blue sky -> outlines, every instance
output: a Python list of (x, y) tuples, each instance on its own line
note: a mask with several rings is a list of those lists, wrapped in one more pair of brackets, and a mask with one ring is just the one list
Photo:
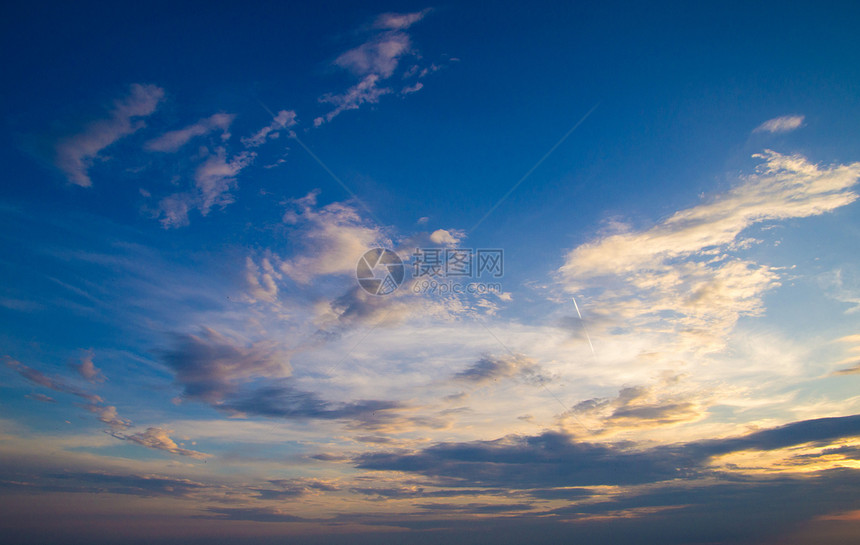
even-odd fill
[[(2, 158), (0, 291), (1, 527), (17, 542), (370, 542), (518, 543), (534, 539), (643, 543), (854, 543), (860, 533), (857, 488), (860, 477), (860, 286), (858, 190), (860, 170), (858, 9), (849, 3), (606, 4), (539, 3), (150, 3), (129, 5), (13, 3), (3, 8)], [(477, 255), (500, 250), (504, 275), (416, 275), (414, 267), (428, 253)], [(366, 258), (380, 282), (393, 270), (375, 263), (379, 247), (398, 253), (408, 274), (391, 293), (368, 293), (356, 279), (357, 263)]]

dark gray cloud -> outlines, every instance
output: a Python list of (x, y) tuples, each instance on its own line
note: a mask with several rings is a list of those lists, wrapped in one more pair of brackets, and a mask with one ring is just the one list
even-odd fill
[(188, 497), (215, 488), (211, 485), (184, 479), (160, 476), (125, 474), (113, 474), (94, 472), (68, 472), (41, 475), (36, 477), (19, 476), (13, 480), (0, 480), (0, 487), (22, 491), (92, 493), (102, 493), (119, 494), (146, 497)]
[(811, 420), (795, 422), (778, 427), (751, 433), (742, 437), (710, 440), (686, 444), (682, 448), (693, 457), (700, 460), (712, 456), (745, 450), (773, 450), (813, 442), (825, 443), (845, 437), (860, 436), (860, 414), (851, 416), (823, 418)]
[(531, 359), (522, 355), (508, 355), (501, 357), (497, 357), (489, 355), (484, 355), (479, 360), (469, 367), (455, 374), (453, 379), (477, 384), (481, 384), (505, 378), (517, 376), (540, 383), (548, 379), (540, 373), (540, 367)]
[(182, 387), (184, 397), (205, 402), (220, 410), (233, 414), (292, 419), (348, 420), (355, 428), (376, 429), (382, 427), (394, 417), (389, 411), (402, 407), (398, 403), (378, 400), (363, 400), (341, 403), (324, 400), (315, 393), (298, 389), (288, 375), (290, 369), (286, 354), (271, 343), (241, 343), (205, 327), (199, 335), (175, 335), (173, 348), (162, 351), (163, 360), (175, 373), (175, 382)]
[(427, 510), (440, 511), (455, 513), (492, 514), (514, 512), (528, 511), (533, 509), (533, 505), (524, 503), (504, 504), (483, 504), (479, 503), (455, 504), (430, 503), (428, 504), (417, 504), (417, 507)]
[(644, 452), (617, 446), (608, 446), (574, 441), (572, 437), (558, 432), (548, 432), (532, 437), (509, 437), (498, 440), (437, 444), (416, 453), (370, 453), (359, 456), (356, 461), (357, 468), (413, 472), (437, 479), (446, 486), (486, 486), (519, 489), (552, 486), (585, 486), (605, 484), (637, 484), (686, 476), (685, 464), (678, 464), (678, 454)]
[(399, 403), (376, 400), (362, 400), (346, 403), (337, 403), (324, 400), (314, 393), (300, 390), (294, 387), (289, 380), (282, 380), (269, 385), (248, 390), (218, 406), (222, 409), (239, 413), (277, 418), (309, 418), (329, 420), (350, 420), (356, 427), (371, 429), (381, 427), (394, 416), (389, 411), (402, 407)]
[(853, 366), (836, 371), (836, 374), (860, 374), (860, 360), (853, 365)]
[(173, 348), (161, 351), (162, 358), (175, 374), (175, 380), (183, 389), (183, 395), (188, 398), (197, 399), (210, 403), (220, 403), (227, 397), (236, 393), (243, 384), (261, 377), (275, 377), (288, 375), (290, 370), (288, 358), (271, 343), (255, 343), (243, 344), (208, 328), (203, 328), (199, 335), (175, 334)]
[(695, 477), (707, 471), (703, 466), (713, 456), (746, 450), (771, 450), (812, 442), (826, 442), (845, 437), (860, 436), (860, 415), (803, 421), (734, 438), (710, 440), (642, 449), (630, 443), (598, 444), (583, 442), (560, 432), (548, 432), (535, 436), (512, 436), (493, 441), (437, 444), (417, 452), (388, 452), (362, 454), (355, 459), (355, 466), (364, 469), (401, 471), (421, 474), (447, 486), (484, 486), (517, 489), (604, 485), (632, 485)]
[(363, 495), (380, 500), (395, 499), (435, 498), (465, 496), (488, 495), (497, 495), (501, 493), (498, 490), (488, 489), (465, 489), (461, 488), (441, 489), (428, 490), (422, 487), (354, 487), (349, 490), (354, 493)]

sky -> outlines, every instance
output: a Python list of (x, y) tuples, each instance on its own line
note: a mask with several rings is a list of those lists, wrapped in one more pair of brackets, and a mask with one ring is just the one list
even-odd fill
[(8, 2), (0, 9), (2, 138), (0, 200), (0, 523), (5, 543), (112, 544), (141, 543), (500, 543), (549, 542), (659, 544), (855, 544), (860, 534), (860, 7), (848, 2), (588, 3), (560, 2), (249, 2)]

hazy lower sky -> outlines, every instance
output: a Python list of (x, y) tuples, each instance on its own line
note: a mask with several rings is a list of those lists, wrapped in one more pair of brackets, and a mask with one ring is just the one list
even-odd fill
[(851, 2), (664, 3), (486, 2), (247, 2), (10, 2), (0, 9), (2, 135), (0, 201), (0, 523), (5, 543), (390, 543), (855, 544), (860, 535), (860, 9)]

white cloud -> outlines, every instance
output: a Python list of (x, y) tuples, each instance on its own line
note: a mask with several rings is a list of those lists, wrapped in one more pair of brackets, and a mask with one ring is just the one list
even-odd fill
[(287, 212), (284, 217), (284, 221), (295, 226), (294, 235), (305, 251), (280, 264), (280, 271), (301, 284), (307, 284), (315, 277), (321, 275), (353, 273), (360, 257), (371, 248), (382, 246), (390, 247), (390, 243), (381, 230), (363, 220), (355, 208), (346, 203), (332, 203), (319, 208), (316, 207), (317, 192), (313, 192), (302, 198), (292, 202), (294, 209)]
[(662, 335), (667, 340), (664, 349), (701, 354), (721, 350), (739, 317), (759, 314), (763, 310), (762, 294), (779, 283), (779, 275), (776, 269), (731, 255), (741, 242), (741, 234), (748, 227), (759, 222), (819, 215), (855, 201), (859, 197), (852, 189), (860, 176), (860, 163), (822, 167), (811, 163), (801, 156), (787, 156), (768, 151), (758, 157), (765, 161), (753, 175), (742, 178), (740, 185), (704, 204), (680, 211), (649, 229), (612, 234), (582, 245), (571, 251), (560, 271), (565, 289), (574, 293), (588, 290), (592, 308), (604, 318), (610, 317), (627, 327)]
[(791, 131), (801, 127), (805, 118), (803, 115), (789, 115), (771, 119), (763, 123), (752, 132), (760, 132), (779, 133)]
[(150, 140), (145, 144), (145, 148), (150, 151), (169, 152), (176, 152), (189, 141), (195, 137), (205, 135), (214, 130), (218, 130), (222, 131), (222, 140), (227, 140), (230, 136), (228, 130), (236, 115), (230, 114), (218, 113), (197, 122), (182, 129), (168, 132), (157, 138)]
[(465, 233), (460, 230), (453, 230), (438, 229), (430, 234), (430, 240), (436, 244), (453, 246), (459, 243), (465, 237)]
[(281, 110), (269, 125), (262, 128), (256, 133), (250, 137), (241, 138), (242, 144), (249, 148), (258, 147), (265, 143), (269, 139), (279, 138), (279, 130), (286, 128), (291, 127), (297, 124), (296, 117), (296, 112), (291, 110)]
[(71, 183), (84, 187), (92, 186), (88, 171), (93, 162), (99, 157), (99, 153), (123, 137), (132, 134), (146, 125), (141, 121), (133, 122), (134, 119), (149, 116), (154, 112), (164, 96), (164, 90), (154, 85), (133, 84), (127, 97), (115, 101), (109, 117), (92, 122), (83, 132), (64, 139), (57, 143), (55, 165), (65, 173)]

